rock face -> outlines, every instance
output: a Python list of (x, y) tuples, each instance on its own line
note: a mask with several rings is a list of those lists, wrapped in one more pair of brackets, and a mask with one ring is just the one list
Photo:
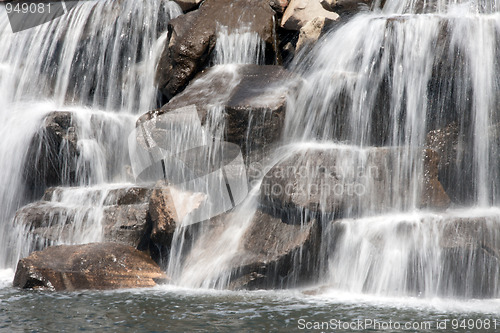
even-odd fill
[(339, 15), (336, 13), (328, 10), (321, 4), (320, 0), (292, 0), (283, 15), (281, 26), (286, 29), (291, 30), (299, 30), (309, 22), (317, 18), (326, 18), (334, 21), (338, 19)]
[(125, 245), (112, 243), (92, 243), (92, 244), (52, 247), (40, 252), (34, 252), (29, 256), (19, 261), (14, 280), (14, 286), (24, 288), (63, 290), (96, 289), (109, 289), (151, 287), (156, 285), (156, 281), (165, 280), (166, 276), (147, 254)]
[(235, 65), (233, 66), (215, 66), (205, 71), (182, 92), (159, 110), (145, 114), (141, 117), (142, 121), (150, 119), (167, 112), (191, 105), (196, 105), (202, 123), (206, 123), (209, 114), (213, 114), (218, 106), (223, 108), (225, 122), (224, 129), (226, 141), (237, 144), (241, 147), (244, 154), (251, 150), (266, 148), (280, 137), (284, 123), (286, 104), (286, 95), (289, 88), (282, 86), (281, 81), (293, 76), (279, 66)]
[[(152, 224), (151, 238), (154, 243), (163, 245), (170, 246), (176, 228), (185, 216), (199, 207), (204, 200), (204, 196), (200, 194), (184, 192), (178, 190), (174, 187), (157, 184), (151, 195), (149, 203), (149, 214)], [(174, 196), (176, 201), (174, 203)]]
[(183, 11), (188, 11), (193, 9), (199, 5), (202, 1), (203, 0), (175, 0), (176, 3), (180, 6)]
[(296, 45), (296, 51), (301, 50), (305, 46), (313, 44), (319, 39), (321, 35), (325, 30), (325, 29), (331, 21), (323, 17), (317, 17), (307, 23), (300, 29), (299, 38)]
[(497, 222), (486, 217), (477, 218), (456, 218), (445, 221), (441, 235), (440, 245), (442, 249), (441, 259), (442, 274), (447, 277), (442, 279), (439, 288), (444, 294), (467, 298), (476, 297), (486, 298), (497, 297), (498, 290), (497, 286), (500, 275), (500, 240), (498, 231)]
[[(15, 219), (16, 223), (24, 225), (28, 232), (33, 238), (31, 245), (35, 251), (58, 242), (74, 243), (84, 240), (86, 236), (102, 237), (103, 241), (115, 242), (131, 246), (143, 250), (147, 250), (149, 245), (148, 223), (147, 216), (149, 209), (149, 198), (152, 192), (151, 188), (133, 186), (126, 188), (118, 188), (110, 190), (100, 189), (91, 189), (85, 190), (61, 188), (52, 188), (47, 191), (41, 201), (30, 204), (17, 211)], [(69, 201), (64, 198), (72, 196), (76, 199)]]
[[(257, 210), (250, 220), (245, 222), (245, 226), (236, 226), (235, 215), (231, 213), (221, 215), (209, 221), (197, 230), (192, 230), (189, 237), (195, 234), (201, 234), (192, 246), (186, 260), (187, 267), (191, 268), (201, 263), (203, 256), (209, 256), (208, 260), (218, 266), (213, 269), (224, 270), (228, 275), (229, 289), (281, 288), (296, 286), (302, 282), (314, 280), (314, 275), (319, 244), (319, 226), (315, 220), (308, 220), (301, 224), (290, 224), (286, 221), (261, 211)], [(237, 240), (237, 248), (227, 249), (227, 242), (233, 242)], [(224, 254), (220, 254), (221, 248), (231, 252), (231, 256), (224, 259)], [(214, 260), (213, 255), (218, 255), (222, 257)]]
[[(372, 0), (322, 0), (322, 5), (326, 8), (330, 7), (341, 15), (348, 13), (353, 14), (359, 11), (363, 7), (367, 9), (373, 6), (376, 1)], [(382, 0), (381, 3), (382, 7), (385, 2), (385, 0)]]
[(421, 197), (413, 197), (411, 178), (404, 178), (398, 171), (408, 157), (401, 150), (388, 148), (375, 148), (364, 150), (345, 148), (336, 149), (314, 149), (302, 151), (292, 154), (276, 165), (267, 173), (261, 185), (261, 202), (264, 207), (278, 212), (287, 219), (299, 218), (305, 211), (312, 214), (325, 214), (335, 216), (355, 216), (378, 213), (394, 209), (403, 209), (414, 202), (427, 207), (446, 208), (450, 202), (437, 178), (436, 156), (429, 153), (427, 158), (421, 157), (429, 163), (418, 177)]
[(316, 261), (319, 244), (319, 230), (317, 222), (313, 220), (303, 224), (289, 224), (283, 220), (257, 210), (251, 226), (244, 235), (242, 252), (235, 260), (238, 264), (234, 280), (231, 285), (232, 289), (245, 288), (280, 288), (293, 286), (305, 281), (314, 280), (313, 272), (316, 265)]
[(77, 143), (77, 131), (74, 125), (71, 112), (51, 112), (43, 120), (41, 128), (32, 139), (27, 154), (24, 166), (24, 177), (26, 186), (29, 190), (29, 197), (40, 197), (43, 193), (46, 187), (72, 182), (75, 176), (74, 172), (75, 168), (74, 162), (79, 154)]
[(243, 27), (248, 27), (249, 31), (256, 32), (266, 44), (266, 49), (272, 59), (276, 58), (274, 27), (274, 12), (271, 8), (268, 1), (260, 0), (252, 0), (248, 1), (242, 0), (205, 0), (198, 10), (188, 13), (170, 21), (169, 26), (169, 36), (167, 45), (164, 50), (159, 63), (156, 78), (158, 86), (164, 95), (170, 99), (183, 89), (194, 76), (198, 72), (206, 66), (216, 42), (217, 26), (226, 26), (230, 32)]

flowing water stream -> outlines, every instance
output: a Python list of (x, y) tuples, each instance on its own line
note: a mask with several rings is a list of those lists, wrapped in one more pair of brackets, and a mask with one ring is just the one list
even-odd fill
[[(30, 193), (21, 168), (34, 149), (37, 157), (45, 148), (33, 148), (32, 138), (44, 134), (42, 124), (54, 113), (69, 112), (71, 121), (66, 150), (58, 152), (68, 168), (62, 178), (66, 187), (52, 197), (50, 223), (63, 225), (69, 211), (74, 216), (73, 230), (62, 229), (53, 243), (83, 243), (102, 240), (100, 220), (108, 192), (117, 186), (131, 186), (127, 140), (139, 115), (158, 106), (154, 84), (155, 68), (167, 36), (164, 32), (168, 21), (182, 12), (173, 2), (158, 0), (141, 1), (84, 1), (64, 16), (45, 25), (12, 34), (4, 10), (0, 6), (0, 46), (0, 78), (0, 325), (0, 329), (25, 330), (41, 326), (60, 330), (59, 322), (69, 322), (60, 310), (50, 320), (41, 313), (25, 312), (32, 307), (43, 309), (57, 303), (64, 309), (78, 308), (65, 330), (107, 328), (116, 329), (138, 324), (144, 331), (160, 330), (167, 320), (171, 331), (204, 330), (208, 322), (227, 332), (260, 330), (289, 331), (300, 329), (300, 321), (328, 321), (335, 316), (344, 321), (368, 320), (432, 323), (422, 331), (435, 331), (440, 320), (448, 320), (447, 331), (464, 331), (450, 326), (453, 319), (465, 318), (500, 326), (500, 265), (494, 250), (500, 247), (500, 155), (497, 147), (500, 142), (499, 100), (500, 2), (484, 0), (386, 0), (383, 7), (361, 13), (327, 33), (312, 50), (299, 54), (289, 68), (302, 76), (300, 87), (289, 96), (283, 145), (270, 156), (269, 167), (295, 154), (313, 151), (344, 150), (356, 152), (363, 166), (372, 152), (384, 147), (393, 151), (391, 163), (382, 165), (390, 175), (392, 192), (387, 193), (390, 207), (381, 211), (374, 196), (365, 199), (339, 219), (323, 214), (321, 221), (322, 238), (315, 283), (299, 290), (263, 292), (229, 292), (232, 262), (239, 254), (240, 243), (258, 208), (260, 179), (220, 232), (209, 236), (202, 225), (184, 246), (186, 227), (178, 226), (166, 267), (173, 284), (143, 291), (63, 293), (20, 292), (9, 287), (16, 261), (34, 249), (23, 235), (22, 214), (15, 216), (16, 211), (41, 193)], [(439, 133), (452, 128), (453, 144), (442, 161), (447, 167), (439, 171), (439, 178), (454, 204), (445, 211), (421, 206), (423, 173), (422, 150), (431, 144), (430, 133)], [(243, 27), (235, 34), (220, 26), (212, 64), (239, 79), (231, 64), (264, 63), (264, 42)], [(219, 127), (220, 105), (215, 105), (209, 113), (208, 131), (219, 139), (224, 130)], [(71, 133), (78, 136), (79, 155), (71, 155)], [(362, 186), (376, 187), (370, 180)], [(123, 314), (133, 308), (132, 314), (124, 318)]]

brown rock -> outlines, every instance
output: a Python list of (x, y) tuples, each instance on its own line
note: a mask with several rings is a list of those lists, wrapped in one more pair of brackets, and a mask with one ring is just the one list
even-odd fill
[(166, 275), (148, 255), (129, 246), (112, 243), (94, 243), (82, 245), (65, 245), (47, 248), (46, 250), (32, 253), (29, 257), (19, 260), (14, 280), (14, 286), (24, 288), (45, 288), (59, 291), (64, 290), (95, 289), (109, 289), (151, 287), (156, 285), (156, 281), (166, 279)]
[(177, 226), (181, 223), (184, 217), (194, 210), (197, 209), (204, 200), (203, 194), (186, 192), (181, 191), (172, 186), (164, 186), (160, 181), (151, 195), (149, 205), (149, 213), (152, 224), (151, 239), (154, 243), (165, 245), (170, 245), (172, 238)]

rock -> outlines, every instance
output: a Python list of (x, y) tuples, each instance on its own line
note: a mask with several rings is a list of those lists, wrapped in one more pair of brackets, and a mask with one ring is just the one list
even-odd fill
[(439, 232), (439, 245), (441, 249), (439, 256), (441, 263), (437, 267), (441, 269), (440, 273), (443, 278), (439, 281), (438, 289), (440, 293), (448, 297), (483, 298), (498, 297), (498, 280), (500, 276), (500, 240), (498, 230), (498, 216), (459, 217), (455, 216), (445, 216), (440, 223)]
[[(304, 282), (311, 282), (315, 277), (316, 260), (319, 247), (319, 227), (315, 220), (305, 220), (303, 224), (290, 224), (286, 221), (272, 216), (258, 209), (251, 218), (236, 216), (232, 213), (223, 214), (205, 223), (196, 231), (192, 230), (190, 234), (199, 234), (197, 240), (188, 251), (191, 251), (186, 255), (184, 275), (191, 277), (197, 271), (196, 266), (213, 262), (214, 270), (209, 269), (202, 278), (206, 280), (212, 278), (217, 279), (223, 270), (230, 277), (228, 288), (233, 289), (277, 288), (292, 287)], [(212, 257), (220, 254), (221, 249), (231, 252), (230, 256)], [(229, 247), (227, 242), (233, 242), (234, 249)], [(238, 217), (238, 221), (233, 220)]]
[(271, 0), (270, 2), (270, 6), (277, 12), (279, 13), (283, 13), (288, 5), (290, 1), (288, 0)]
[[(374, 0), (322, 0), (321, 3), (326, 8), (331, 8), (342, 16), (347, 14), (351, 15), (356, 13), (360, 11), (360, 10), (364, 8), (367, 10), (374, 6), (378, 2)], [(386, 0), (381, 0), (381, 6), (382, 8)]]
[(143, 122), (168, 112), (191, 105), (195, 105), (203, 124), (207, 123), (207, 115), (212, 114), (216, 107), (222, 106), (224, 113), (223, 118), (225, 122), (224, 129), (226, 141), (237, 144), (241, 147), (244, 154), (257, 149), (261, 150), (267, 148), (280, 138), (285, 116), (287, 87), (282, 84), (283, 80), (293, 81), (296, 77), (279, 66), (237, 65), (229, 66), (215, 66), (205, 71), (194, 80), (187, 88), (159, 110), (145, 114), (140, 118), (139, 122)]
[(104, 189), (54, 188), (48, 189), (41, 201), (35, 202), (23, 207), (16, 212), (15, 223), (22, 225), (27, 229), (28, 233), (26, 241), (32, 250), (39, 250), (51, 245), (62, 242), (67, 243), (76, 243), (88, 240), (95, 241), (101, 239), (132, 246), (141, 250), (147, 250), (149, 246), (148, 222), (147, 217), (149, 209), (149, 198), (152, 192), (152, 188), (131, 186), (127, 188)]
[(82, 245), (65, 245), (48, 248), (40, 252), (34, 252), (29, 256), (19, 261), (13, 283), (15, 287), (39, 289), (49, 289), (59, 291), (66, 290), (95, 289), (99, 290), (108, 289), (150, 287), (155, 286), (157, 281), (166, 280), (166, 275), (148, 255), (129, 246), (112, 243), (93, 243)]
[(163, 245), (170, 246), (173, 235), (177, 227), (188, 214), (198, 208), (205, 199), (204, 195), (200, 193), (194, 193), (183, 192), (177, 189), (173, 186), (163, 186), (160, 181), (155, 188), (150, 198), (149, 207), (149, 214), (152, 224), (151, 238), (153, 242)]
[(340, 17), (337, 13), (329, 11), (324, 8), (319, 0), (292, 0), (286, 10), (283, 16), (281, 23), (281, 27), (290, 30), (299, 30), (303, 27), (309, 22), (318, 17), (323, 17), (335, 21)]
[(328, 26), (328, 20), (324, 17), (318, 17), (310, 21), (300, 29), (299, 38), (296, 45), (296, 51), (298, 51), (307, 45), (311, 45), (317, 42), (321, 34), (325, 31), (325, 27)]
[(193, 9), (199, 5), (202, 1), (203, 0), (174, 0), (181, 8), (185, 12)]
[[(261, 204), (276, 215), (289, 220), (300, 218), (305, 213), (315, 216), (325, 214), (333, 217), (360, 216), (367, 214), (375, 214), (386, 211), (403, 209), (414, 204), (434, 208), (446, 208), (449, 203), (449, 199), (444, 191), (437, 178), (436, 156), (430, 153), (419, 157), (432, 164), (424, 168), (419, 176), (419, 189), (415, 190), (412, 185), (413, 176), (409, 178), (401, 178), (402, 166), (409, 157), (406, 151), (396, 148), (383, 148), (355, 149), (347, 146), (329, 149), (313, 149), (296, 151), (270, 169), (266, 174), (261, 185)], [(259, 166), (253, 166), (254, 170), (260, 170)], [(415, 197), (416, 193), (421, 193), (420, 197)], [(409, 156), (415, 156), (414, 151)]]
[(439, 154), (437, 152), (427, 148), (424, 152), (424, 183), (421, 196), (421, 201), (420, 206), (424, 208), (447, 209), (450, 205), (451, 201), (447, 193), (438, 179)]
[(323, 7), (327, 10), (330, 11), (334, 11), (337, 4), (338, 0), (321, 0), (320, 2)]
[(160, 90), (169, 100), (185, 87), (195, 74), (208, 64), (209, 58), (216, 42), (216, 31), (218, 26), (225, 26), (231, 32), (242, 27), (246, 27), (259, 35), (266, 45), (266, 57), (269, 53), (269, 58), (276, 59), (274, 24), (274, 12), (269, 5), (269, 1), (259, 0), (235, 0), (205, 0), (199, 9), (171, 20), (169, 24), (169, 40), (160, 59), (156, 76), (156, 81)]
[(46, 115), (39, 130), (32, 139), (28, 149), (24, 165), (23, 176), (30, 199), (40, 197), (43, 193), (46, 187), (62, 184), (68, 184), (75, 180), (75, 171), (76, 167), (74, 163), (79, 155), (77, 131), (73, 122), (72, 112), (52, 112)]
[(289, 224), (285, 221), (257, 210), (253, 220), (252, 224), (243, 237), (243, 253), (237, 256), (235, 260), (238, 264), (237, 272), (241, 275), (230, 284), (233, 289), (244, 288), (248, 289), (282, 287), (292, 287), (302, 282), (314, 280), (314, 270), (319, 247), (319, 230), (317, 222), (313, 220), (303, 224)]

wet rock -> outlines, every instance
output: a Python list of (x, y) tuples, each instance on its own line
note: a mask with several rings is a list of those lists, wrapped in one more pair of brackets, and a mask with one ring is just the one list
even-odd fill
[(42, 200), (25, 206), (16, 212), (15, 223), (23, 225), (27, 231), (27, 241), (32, 250), (39, 250), (51, 245), (62, 242), (67, 243), (74, 243), (87, 239), (93, 240), (100, 239), (115, 242), (132, 246), (141, 250), (147, 250), (149, 246), (149, 223), (147, 219), (149, 210), (149, 198), (152, 192), (152, 188), (142, 187), (130, 187), (107, 190), (85, 189), (51, 188), (47, 190)]
[(319, 18), (323, 17), (334, 21), (338, 19), (339, 15), (336, 13), (328, 10), (324, 8), (319, 0), (292, 0), (283, 15), (281, 23), (281, 27), (290, 30), (299, 30), (309, 22), (319, 17)]
[(251, 31), (256, 32), (266, 44), (266, 54), (270, 54), (269, 59), (276, 59), (274, 27), (274, 12), (271, 8), (268, 1), (260, 0), (245, 1), (241, 0), (234, 1), (226, 0), (205, 0), (198, 10), (188, 13), (170, 21), (169, 26), (169, 40), (159, 62), (156, 79), (159, 88), (166, 97), (170, 99), (183, 89), (194, 76), (198, 72), (206, 66), (216, 42), (216, 31), (218, 26), (226, 26), (230, 32), (242, 27), (247, 27)]
[(82, 245), (65, 245), (48, 248), (44, 251), (32, 253), (29, 257), (19, 260), (14, 280), (13, 286), (23, 288), (62, 290), (99, 289), (109, 289), (151, 287), (155, 286), (157, 281), (166, 280), (166, 275), (148, 255), (129, 246), (112, 243), (94, 243)]
[(149, 205), (149, 214), (152, 224), (151, 238), (153, 242), (166, 246), (170, 246), (174, 232), (185, 216), (199, 207), (205, 199), (202, 193), (193, 193), (183, 192), (172, 186), (167, 186), (158, 184), (151, 194)]
[(239, 263), (237, 271), (242, 275), (233, 281), (232, 288), (243, 288), (247, 289), (281, 287), (291, 287), (306, 281), (314, 280), (314, 271), (319, 243), (319, 229), (316, 220), (308, 221), (303, 224), (289, 224), (285, 221), (257, 210), (251, 226), (244, 236), (243, 248), (245, 252), (236, 258)]
[(202, 1), (203, 0), (175, 0), (176, 3), (180, 6), (183, 11), (188, 11), (196, 8)]
[(500, 241), (498, 223), (495, 218), (487, 217), (465, 218), (452, 218), (444, 221), (440, 239), (442, 267), (443, 280), (441, 278), (439, 289), (444, 295), (471, 298), (485, 298), (498, 297), (498, 280), (500, 276)]
[[(373, 0), (322, 0), (321, 3), (326, 8), (331, 8), (342, 16), (348, 14), (352, 15), (358, 12), (363, 9), (367, 10), (371, 8), (377, 2)], [(386, 0), (382, 0), (382, 7)]]
[(64, 183), (71, 183), (75, 178), (75, 171), (76, 167), (74, 163), (79, 154), (77, 142), (78, 141), (77, 130), (74, 125), (71, 112), (52, 112), (46, 115), (39, 130), (32, 139), (28, 149), (24, 164), (23, 175), (26, 186), (28, 191), (27, 195), (31, 199), (38, 197), (42, 195), (46, 187), (57, 185)]
[[(384, 148), (373, 148), (362, 150), (352, 147), (340, 147), (329, 149), (312, 149), (297, 151), (291, 154), (273, 167), (266, 174), (261, 185), (261, 204), (277, 216), (283, 216), (286, 220), (300, 219), (303, 214), (339, 216), (357, 216), (401, 209), (413, 205), (437, 208), (446, 208), (449, 203), (449, 199), (444, 191), (437, 178), (436, 156), (432, 154), (417, 154), (422, 161), (431, 163), (420, 171), (421, 174), (405, 177), (402, 168), (411, 156), (415, 156), (416, 152), (409, 154), (402, 149)], [(414, 177), (418, 177), (418, 186), (415, 190)]]
[(288, 5), (290, 1), (288, 0), (271, 0), (270, 3), (271, 7), (277, 12), (279, 13), (283, 13)]
[(424, 152), (424, 171), (423, 186), (420, 205), (423, 208), (447, 209), (451, 203), (451, 201), (438, 178), (439, 153), (430, 149), (426, 149)]
[[(319, 248), (319, 228), (315, 220), (306, 220), (301, 224), (290, 224), (286, 221), (258, 210), (250, 217), (243, 217), (230, 213), (223, 214), (200, 225), (192, 234), (198, 234), (196, 243), (189, 249), (185, 251), (190, 253), (186, 256), (187, 272), (203, 262), (202, 256), (209, 256), (206, 260), (217, 265), (215, 276), (212, 272), (208, 272), (204, 279), (217, 278), (223, 270), (228, 274), (230, 289), (282, 288), (296, 286), (303, 282), (314, 280), (314, 269), (316, 265), (317, 252)], [(230, 252), (230, 256), (221, 255), (220, 251)], [(211, 258), (215, 255), (222, 256), (215, 260)]]
[(286, 96), (289, 88), (281, 83), (288, 78), (292, 78), (291, 73), (278, 66), (238, 65), (216, 66), (207, 70), (200, 75), (182, 92), (159, 110), (141, 116), (140, 121), (145, 121), (167, 112), (191, 105), (195, 105), (203, 124), (207, 123), (207, 118), (215, 116), (218, 107), (222, 108), (223, 112), (225, 140), (237, 144), (241, 147), (244, 154), (256, 149), (265, 149), (280, 137), (284, 123), (286, 104)]
[(329, 24), (329, 23), (333, 22), (323, 17), (318, 17), (310, 21), (300, 29), (299, 38), (296, 45), (296, 51), (298, 51), (307, 45), (311, 45), (317, 42), (320, 37), (322, 33), (324, 33)]

